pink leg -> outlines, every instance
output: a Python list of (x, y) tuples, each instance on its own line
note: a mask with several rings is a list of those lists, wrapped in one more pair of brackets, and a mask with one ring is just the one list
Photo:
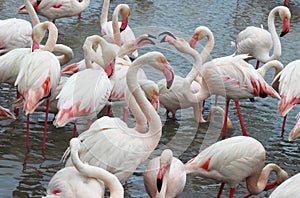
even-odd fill
[(175, 113), (172, 113), (172, 120), (176, 120), (176, 116)]
[(231, 187), (230, 192), (229, 198), (233, 198), (233, 197), (235, 190), (236, 189), (232, 188)]
[(242, 132), (243, 136), (248, 136), (248, 134), (247, 134), (245, 126), (243, 121), (241, 112), (240, 107), (238, 100), (235, 100), (235, 103), (237, 110), (240, 122), (241, 128), (242, 128)]
[(73, 135), (73, 137), (76, 137), (77, 135), (77, 130), (76, 121), (74, 121)]
[(106, 116), (109, 116), (110, 114), (111, 108), (110, 104), (107, 109)]
[(29, 145), (29, 130), (30, 126), (29, 128), (30, 124), (30, 114), (27, 114), (26, 130), (26, 146), (28, 149)]
[[(19, 111), (18, 108), (14, 107), (14, 110), (15, 116), (18, 116)], [(19, 99), (20, 98), (20, 94), (17, 88), (16, 89), (16, 99)]]
[(230, 99), (226, 99), (226, 100), (225, 115), (223, 124), (222, 133), (222, 139), (225, 139), (226, 137), (227, 124), (228, 116), (229, 105)]
[(224, 187), (225, 183), (221, 183), (217, 196), (217, 198), (220, 198)]
[(289, 7), (289, 3), (288, 0), (284, 0), (284, 6)]
[(45, 148), (46, 139), (47, 131), (48, 118), (49, 108), (49, 104), (50, 104), (49, 100), (47, 100), (46, 105), (46, 113), (44, 125), (44, 132), (42, 144), (42, 150), (46, 149)]
[(86, 130), (88, 130), (89, 129), (92, 122), (92, 120), (90, 119), (88, 119), (88, 122), (86, 126)]
[(260, 61), (257, 60), (256, 67), (255, 69), (258, 69), (259, 67)]
[(127, 116), (127, 111), (128, 111), (127, 107), (124, 107), (123, 112), (123, 121), (126, 122), (127, 118), (126, 120)]
[(282, 128), (282, 132), (281, 136), (282, 138), (284, 134), (284, 130), (287, 116), (286, 114), (283, 119)]

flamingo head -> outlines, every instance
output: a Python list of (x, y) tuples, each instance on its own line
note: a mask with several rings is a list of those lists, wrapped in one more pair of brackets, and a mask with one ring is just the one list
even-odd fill
[(169, 149), (167, 149), (163, 151), (160, 158), (160, 167), (159, 171), (157, 175), (157, 188), (158, 192), (160, 192), (162, 187), (164, 175), (165, 175), (169, 168), (173, 159), (173, 154), (171, 150)]
[(157, 84), (150, 80), (140, 80), (139, 83), (147, 98), (150, 102), (156, 111), (158, 110), (160, 105), (159, 100), (159, 89)]
[(207, 27), (203, 26), (200, 26), (196, 28), (194, 32), (194, 34), (191, 39), (189, 43), (192, 48), (195, 48), (195, 46), (197, 42), (197, 41), (201, 40), (206, 37), (207, 37), (207, 33), (205, 32), (210, 32), (210, 31)]
[(283, 22), (282, 29), (282, 33), (281, 31), (280, 37), (281, 37), (288, 33), (290, 29), (290, 22), (291, 14), (289, 8), (288, 8), (284, 6), (280, 6), (281, 9), (279, 11), (279, 15), (280, 17)]
[[(26, 9), (26, 5), (24, 4), (20, 6), (17, 10), (17, 14), (27, 14), (28, 12)], [(32, 3), (32, 5), (35, 11), (38, 12), (38, 7), (41, 1), (42, 0), (37, 0), (36, 2)]]
[(120, 13), (121, 19), (122, 17), (122, 22), (120, 28), (120, 32), (124, 31), (126, 28), (128, 23), (128, 19), (130, 15), (130, 9), (128, 5), (126, 4), (121, 4)]
[(183, 53), (187, 53), (186, 50), (186, 49), (191, 48), (189, 43), (182, 38), (180, 38), (176, 37), (173, 33), (169, 32), (163, 32), (165, 33), (161, 33), (160, 35), (165, 34), (167, 35), (160, 41), (163, 42), (167, 42), (173, 45), (178, 51)]
[(109, 79), (112, 75), (113, 75), (115, 67), (115, 59), (114, 59), (110, 61), (105, 69), (105, 71)]

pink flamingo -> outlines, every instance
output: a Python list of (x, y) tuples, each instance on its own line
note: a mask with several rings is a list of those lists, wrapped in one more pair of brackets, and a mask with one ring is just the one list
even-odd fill
[(280, 115), (284, 116), (283, 122), (282, 125), (282, 137), (284, 133), (285, 121), (286, 123), (287, 114), (296, 104), (300, 103), (300, 90), (296, 84), (300, 70), (298, 67), (300, 64), (300, 60), (295, 60), (286, 65), (284, 69), (277, 75), (276, 76), (273, 81), (274, 83), (278, 81), (279, 85), (278, 87), (278, 91), (280, 95), (281, 98), (278, 105), (278, 111)]
[[(60, 18), (67, 17), (71, 17), (77, 15), (80, 17), (81, 13), (85, 10), (86, 10), (90, 3), (90, 0), (84, 0), (80, 1), (74, 0), (55, 0), (57, 1), (49, 0), (39, 0), (31, 2), (37, 14), (38, 14), (45, 17), (50, 21), (55, 22), (55, 19)], [(25, 4), (18, 8), (18, 13), (21, 14), (27, 13), (28, 12), (24, 9), (28, 9), (27, 8)]]
[(155, 158), (149, 161), (146, 168), (144, 172), (144, 183), (146, 191), (150, 197), (177, 197), (183, 190), (185, 186), (186, 180), (186, 173), (184, 165), (178, 158), (173, 157), (173, 152), (169, 149), (167, 149), (162, 152), (161, 156)]
[[(240, 32), (237, 36), (235, 40), (232, 44), (236, 49), (237, 53), (243, 54), (247, 54), (257, 59), (256, 70), (259, 66), (259, 62), (265, 63), (271, 60), (278, 59), (281, 55), (281, 44), (275, 28), (274, 22), (276, 14), (278, 13), (282, 21), (283, 21), (282, 32), (280, 36), (283, 36), (289, 32), (290, 26), (290, 20), (291, 14), (288, 8), (284, 6), (277, 6), (270, 11), (268, 18), (268, 27), (269, 31), (262, 29), (264, 28), (259, 28), (252, 26), (247, 27), (246, 29)], [(274, 47), (272, 56), (268, 55), (274, 44)]]
[(290, 197), (295, 197), (299, 196), (299, 194), (300, 186), (298, 185), (300, 181), (300, 173), (298, 173), (288, 179), (282, 183), (270, 194), (269, 198), (273, 198)]
[(16, 119), (14, 115), (9, 111), (10, 110), (5, 108), (1, 106), (0, 107), (0, 117), (6, 117), (14, 119)]
[(298, 113), (297, 118), (297, 122), (292, 130), (289, 135), (289, 141), (292, 141), (297, 138), (300, 137), (300, 113)]
[[(141, 163), (145, 161), (156, 147), (157, 146), (162, 134), (162, 124), (159, 115), (146, 98), (138, 83), (137, 70), (143, 65), (147, 64), (157, 69), (163, 73), (168, 81), (167, 85), (169, 88), (172, 84), (174, 74), (172, 68), (163, 54), (159, 52), (148, 52), (135, 60), (129, 68), (127, 75), (127, 84), (130, 92), (135, 99), (142, 112), (146, 118), (149, 125), (148, 131), (141, 133), (133, 128), (129, 128), (123, 121), (118, 118), (111, 118), (106, 116), (102, 117), (94, 122), (90, 129), (80, 134), (78, 137), (82, 142), (83, 146), (80, 153), (80, 158), (83, 162), (100, 167), (116, 175), (122, 184), (124, 183)], [(66, 162), (66, 166), (72, 166), (70, 159)]]
[(71, 157), (74, 167), (66, 167), (62, 169), (55, 174), (50, 181), (48, 185), (46, 198), (55, 197), (68, 197), (79, 198), (84, 197), (95, 198), (104, 197), (105, 189), (105, 184), (110, 189), (110, 198), (120, 198), (124, 197), (124, 191), (123, 187), (119, 181), (116, 176), (105, 170), (101, 168), (84, 164), (79, 158), (80, 149), (82, 148), (82, 144), (78, 138), (74, 138), (70, 140)]
[[(75, 120), (80, 117), (85, 116), (88, 118), (88, 122), (87, 127), (88, 128), (91, 122), (91, 119), (95, 118), (96, 116), (106, 104), (110, 95), (112, 87), (110, 80), (107, 78), (113, 73), (114, 67), (114, 62), (113, 60), (116, 55), (110, 46), (114, 44), (107, 43), (106, 40), (96, 35), (94, 35), (87, 38), (83, 46), (85, 54), (85, 61), (88, 68), (71, 76), (63, 86), (61, 91), (57, 97), (58, 100), (57, 107), (59, 110), (56, 116), (53, 124), (58, 127), (64, 126), (71, 121)], [(111, 59), (112, 61), (108, 63), (104, 63), (103, 59), (96, 56), (96, 52), (92, 48), (92, 46), (101, 46), (102, 51), (107, 51), (111, 50), (112, 52), (110, 57), (105, 57), (105, 59)], [(97, 69), (93, 69), (92, 65), (92, 61), (98, 64), (102, 67), (106, 69), (106, 73), (102, 68)], [(76, 134), (76, 129), (74, 125), (74, 134)]]
[[(167, 115), (170, 111), (172, 114), (172, 118), (175, 119), (176, 109), (183, 109), (193, 107), (195, 120), (201, 122), (206, 122), (202, 115), (202, 102), (193, 100), (190, 96), (200, 91), (201, 87), (201, 80), (197, 80), (198, 72), (203, 61), (205, 61), (212, 49), (214, 45), (214, 40), (212, 32), (206, 27), (202, 26), (196, 28), (198, 39), (208, 38), (207, 44), (202, 51), (200, 56), (201, 60), (199, 59), (197, 51), (193, 50), (185, 40), (180, 38), (175, 37), (173, 34), (169, 33), (162, 41), (166, 41), (175, 46), (177, 50), (182, 52), (187, 53), (193, 56), (195, 62), (192, 68), (185, 78), (176, 75), (173, 85), (170, 90), (165, 89), (165, 79), (158, 82), (160, 89), (160, 97), (159, 95), (160, 102), (167, 110)], [(183, 85), (187, 87), (183, 88)]]
[[(219, 191), (217, 197), (220, 197), (225, 183), (230, 186), (230, 193), (229, 197), (232, 198), (234, 194), (235, 189), (241, 182), (246, 180), (247, 188), (250, 193), (255, 195), (258, 194), (264, 190), (268, 190), (280, 184), (288, 178), (288, 174), (277, 165), (272, 163), (265, 165), (265, 150), (263, 146), (260, 142), (253, 138), (245, 136), (236, 136), (218, 142), (206, 148), (195, 157), (188, 161), (185, 165), (187, 174), (194, 173), (202, 177), (213, 179), (222, 183)], [(273, 170), (276, 174), (276, 180), (267, 184), (268, 176)]]
[[(211, 95), (220, 95), (226, 97), (226, 101), (225, 116), (224, 123), (222, 131), (222, 138), (226, 138), (226, 130), (228, 114), (229, 105), (230, 99), (234, 99), (238, 114), (242, 130), (243, 135), (247, 135), (246, 129), (242, 117), (240, 107), (238, 101), (240, 99), (245, 99), (252, 98), (257, 96), (261, 97), (265, 97), (269, 96), (280, 99), (279, 95), (263, 78), (253, 67), (243, 59), (248, 57), (244, 55), (239, 55), (235, 56), (228, 56), (214, 59), (204, 64), (200, 71), (200, 75), (202, 76), (202, 85), (203, 89), (196, 96), (202, 99), (205, 99)], [(264, 65), (267, 68), (269, 64), (274, 64), (271, 62)]]
[[(33, 52), (28, 54), (22, 59), (21, 63), (22, 67), (20, 69), (19, 73), (15, 82), (15, 86), (18, 86), (18, 91), (21, 95), (24, 102), (23, 107), (26, 113), (27, 117), (27, 124), (26, 145), (28, 148), (29, 130), (29, 114), (33, 113), (38, 106), (45, 100), (50, 96), (51, 90), (54, 90), (57, 86), (59, 82), (60, 76), (60, 65), (58, 60), (52, 52), (56, 43), (57, 37), (58, 35), (56, 26), (53, 23), (46, 21), (35, 26), (33, 30), (32, 36), (33, 40)], [(49, 99), (47, 104), (43, 138), (42, 149), (45, 149), (46, 135), (47, 125), (48, 119), (48, 115)], [(48, 39), (44, 48), (39, 50), (35, 50), (43, 38), (44, 34), (47, 29), (49, 30), (49, 35)]]

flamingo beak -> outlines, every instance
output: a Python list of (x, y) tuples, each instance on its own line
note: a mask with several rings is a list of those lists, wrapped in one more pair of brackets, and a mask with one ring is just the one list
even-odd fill
[(164, 32), (158, 35), (160, 36), (166, 34), (166, 36), (164, 36), (160, 42), (167, 42), (171, 43), (175, 42), (176, 38), (177, 39), (174, 34), (173, 34), (170, 32)]
[(191, 39), (189, 43), (190, 47), (195, 48), (196, 44), (198, 40), (198, 35), (196, 34), (194, 34)]
[(283, 21), (282, 32), (281, 31), (280, 37), (282, 37), (288, 33), (290, 29), (290, 22), (288, 18), (286, 16)]
[(113, 60), (109, 62), (107, 67), (106, 67), (105, 71), (109, 79), (112, 75), (113, 75), (115, 67), (115, 59), (113, 59)]
[(159, 109), (160, 105), (159, 99), (159, 95), (157, 91), (153, 90), (153, 96), (150, 102), (151, 102), (152, 105), (156, 111)]
[(166, 164), (162, 164), (158, 173), (157, 178), (157, 188), (158, 192), (160, 192), (162, 187), (164, 174), (165, 174), (167, 170), (167, 166), (169, 165)]
[(32, 52), (36, 51), (35, 50), (39, 49), (39, 45), (34, 39), (33, 41), (32, 48)]
[(120, 32), (124, 31), (126, 29), (128, 22), (128, 17), (123, 20), (122, 21), (120, 28)]
[(165, 62), (165, 67), (163, 71), (164, 74), (166, 78), (167, 84), (167, 89), (168, 89), (172, 86), (174, 79), (174, 73), (173, 68), (169, 65), (168, 61), (166, 64)]

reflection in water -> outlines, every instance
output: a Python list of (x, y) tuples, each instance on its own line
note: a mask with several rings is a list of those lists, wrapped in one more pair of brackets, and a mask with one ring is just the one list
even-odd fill
[[(215, 35), (215, 47), (211, 54), (211, 58), (215, 58), (234, 54), (234, 49), (229, 45), (237, 34), (246, 27), (252, 25), (258, 27), (262, 24), (267, 28), (267, 18), (270, 10), (277, 5), (281, 5), (282, 1), (274, 0), (262, 1), (256, 0), (238, 1), (234, 0), (228, 1), (190, 1), (186, 2), (165, 0), (156, 1), (126, 0), (111, 1), (109, 16), (111, 16), (114, 7), (120, 3), (128, 3), (131, 8), (131, 15), (128, 24), (136, 31), (136, 35), (149, 32), (156, 36), (164, 30), (172, 30), (178, 36), (189, 39), (197, 26), (202, 25), (208, 26)], [(1, 119), (0, 140), (0, 197), (40, 197), (45, 194), (45, 189), (52, 176), (64, 166), (60, 160), (73, 135), (73, 125), (70, 124), (62, 128), (55, 128), (50, 122), (47, 132), (47, 140), (45, 152), (40, 151), (43, 133), (43, 113), (33, 113), (29, 140), (30, 146), (29, 150), (25, 149), (26, 117), (22, 111), (16, 120)], [(287, 137), (295, 122), (295, 115), (299, 112), (300, 108), (297, 106), (289, 113), (284, 138), (280, 138), (282, 118), (277, 115), (277, 100), (272, 98), (255, 98), (255, 102), (251, 103), (247, 100), (240, 101), (241, 108), (247, 131), (253, 137), (261, 141), (267, 150), (266, 163), (273, 162), (277, 163), (291, 175), (299, 172), (299, 141), (293, 142), (288, 142)], [(205, 138), (213, 142), (217, 137), (221, 127), (217, 118), (215, 124), (198, 124), (193, 120), (193, 109), (187, 109), (177, 112), (177, 120), (167, 119), (164, 108), (160, 108), (159, 113), (163, 123), (163, 134), (157, 149), (152, 154), (150, 159), (159, 156), (162, 150), (166, 148), (171, 148), (176, 156), (185, 163), (210, 144), (203, 144)], [(87, 11), (83, 13), (80, 21), (75, 17), (56, 20), (59, 33), (59, 43), (66, 44), (74, 50), (74, 59), (70, 62), (77, 62), (83, 58), (82, 45), (86, 37), (95, 34), (100, 34), (100, 12), (103, 1), (93, 1)], [(282, 55), (280, 59), (284, 65), (293, 60), (299, 59), (300, 34), (299, 17), (300, 3), (295, 0), (290, 3), (292, 15), (291, 22), (291, 31), (281, 39), (282, 45)], [(183, 194), (179, 197), (216, 197), (219, 186), (214, 181), (201, 178), (195, 175), (189, 175)], [(164, 53), (174, 68), (177, 75), (185, 76), (191, 67), (191, 59), (187, 59), (172, 50), (166, 49), (161, 43), (154, 46), (141, 48), (140, 55), (153, 49)], [(147, 197), (143, 184), (143, 172), (149, 159), (136, 169), (136, 171), (124, 186), (125, 190), (125, 197)], [(1, 19), (15, 17), (29, 19), (27, 15), (15, 15), (16, 7), (24, 2), (19, 1), (17, 6), (13, 0), (4, 0), (0, 2)], [(15, 97), (15, 88), (2, 83), (0, 93), (1, 105), (9, 108)], [(228, 136), (240, 135), (241, 131), (235, 107), (231, 106), (229, 114), (234, 128), (228, 131)], [(248, 192), (243, 182), (236, 191), (236, 197), (241, 197)], [(163, 77), (151, 70), (146, 70), (147, 76), (151, 79), (159, 80)], [(204, 106), (204, 116), (206, 117), (213, 102), (210, 98)], [(266, 74), (267, 82), (271, 81), (271, 72)], [(130, 126), (134, 126), (134, 122), (131, 116), (128, 120)], [(271, 193), (266, 192), (256, 197), (265, 197)], [(228, 195), (229, 189), (225, 187), (224, 197)], [(40, 17), (42, 22), (46, 18)], [(116, 115), (123, 115), (116, 111)], [(53, 114), (49, 119), (53, 120)]]

